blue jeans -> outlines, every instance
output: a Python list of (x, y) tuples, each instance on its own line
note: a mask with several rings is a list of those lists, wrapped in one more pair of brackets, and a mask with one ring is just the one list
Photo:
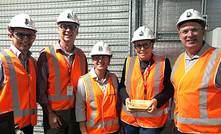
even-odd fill
[(128, 125), (125, 125), (125, 130), (126, 134), (160, 134), (160, 133), (164, 128), (164, 126), (160, 128), (147, 128), (137, 127), (130, 125), (126, 124)]

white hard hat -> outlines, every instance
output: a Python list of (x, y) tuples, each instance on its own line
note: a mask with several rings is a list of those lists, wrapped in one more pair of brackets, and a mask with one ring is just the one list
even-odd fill
[(203, 17), (203, 15), (198, 11), (193, 9), (189, 9), (185, 11), (180, 17), (176, 25), (177, 30), (179, 30), (180, 24), (183, 24), (181, 23), (187, 21), (191, 20), (197, 22), (199, 22), (205, 29), (206, 21)]
[(34, 21), (31, 19), (29, 15), (25, 14), (19, 14), (13, 17), (8, 25), (9, 27), (14, 28), (12, 27), (24, 28), (33, 30), (37, 32), (37, 29), (36, 29)]
[(68, 9), (64, 11), (59, 15), (59, 16), (57, 20), (57, 23), (62, 22), (70, 22), (77, 23), (79, 26), (80, 24), (77, 16), (72, 10)]
[(90, 53), (91, 56), (96, 55), (107, 55), (112, 56), (113, 55), (110, 48), (106, 43), (102, 42), (97, 42), (93, 47), (91, 52)]
[(139, 27), (136, 31), (135, 31), (131, 42), (143, 40), (153, 40), (151, 39), (156, 40), (156, 36), (155, 38), (153, 31), (151, 31), (148, 27), (144, 26)]

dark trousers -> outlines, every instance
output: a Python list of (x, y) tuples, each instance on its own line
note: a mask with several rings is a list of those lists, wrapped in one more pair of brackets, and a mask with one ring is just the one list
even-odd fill
[(178, 130), (177, 129), (177, 134), (191, 134), (189, 133), (185, 133), (181, 132)]
[(59, 118), (61, 122), (62, 126), (61, 125), (60, 129), (52, 129), (49, 124), (48, 119), (48, 118), (44, 113), (43, 118), (44, 133), (47, 134), (81, 134), (79, 127), (79, 123), (76, 122), (75, 113), (75, 108), (71, 108), (73, 109), (66, 110), (54, 111), (54, 112)]
[(33, 126), (31, 125), (29, 125), (20, 129), (21, 130), (26, 134), (33, 134)]
[(147, 128), (137, 127), (130, 125), (126, 124), (128, 125), (125, 125), (125, 130), (126, 134), (160, 134), (160, 133), (164, 128), (164, 126), (160, 128)]
[(14, 125), (14, 119), (13, 112), (9, 112), (7, 113), (1, 114), (0, 117), (0, 133), (5, 134), (15, 134)]

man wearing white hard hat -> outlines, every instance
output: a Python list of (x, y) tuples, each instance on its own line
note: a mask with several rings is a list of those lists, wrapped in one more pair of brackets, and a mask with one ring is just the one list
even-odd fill
[(110, 63), (110, 60), (113, 55), (109, 47), (106, 43), (102, 42), (97, 42), (93, 47), (90, 54), (93, 61), (94, 65), (90, 72), (80, 77), (77, 88), (76, 105), (76, 118), (79, 123), (80, 121), (80, 127), (82, 134), (118, 134), (119, 126), (119, 111), (117, 110), (118, 94), (118, 81), (117, 77), (114, 73), (110, 73), (107, 69), (107, 67)]
[(219, 103), (221, 96), (221, 65), (220, 67), (221, 54), (219, 49), (212, 47), (204, 41), (206, 21), (200, 13), (196, 10), (192, 9), (188, 9), (181, 15), (176, 25), (176, 27), (179, 32), (179, 36), (182, 43), (185, 47), (186, 51), (179, 56), (176, 61), (172, 70), (171, 77), (172, 84), (174, 85), (175, 90), (174, 99), (175, 103), (174, 118), (174, 122), (178, 130), (177, 131), (178, 134), (195, 133), (205, 134), (206, 133), (221, 133), (221, 104)]
[[(36, 80), (37, 68), (37, 64), (35, 58), (31, 56), (31, 52), (29, 50), (35, 40), (37, 30), (35, 26), (34, 22), (29, 15), (25, 14), (18, 14), (12, 18), (10, 22), (7, 27), (9, 39), (12, 41), (12, 44), (8, 50), (5, 50), (0, 53), (0, 113), (5, 113), (13, 111), (14, 120), (15, 124), (15, 133), (28, 134), (33, 134), (33, 126), (37, 124), (37, 116), (36, 93), (36, 86), (37, 78)], [(2, 131), (2, 128), (0, 133), (8, 134), (6, 132)], [(5, 126), (2, 123), (0, 128)]]
[(77, 85), (79, 77), (87, 72), (87, 60), (82, 50), (75, 46), (75, 40), (78, 33), (78, 29), (80, 25), (79, 21), (75, 13), (71, 10), (64, 10), (59, 16), (57, 20), (58, 31), (60, 35), (60, 38), (55, 45), (51, 45), (48, 47), (44, 48), (41, 52), (37, 62), (39, 70), (38, 71), (38, 81), (40, 86), (38, 87), (39, 95), (37, 101), (41, 104), (44, 114), (43, 120), (44, 126), (44, 132), (48, 134), (56, 134), (54, 133), (67, 134), (80, 133), (79, 126), (75, 119), (75, 102)]
[(135, 31), (131, 42), (133, 43), (137, 56), (133, 57), (130, 57), (125, 60), (121, 81), (119, 87), (119, 92), (121, 96), (123, 105), (122, 104), (121, 119), (125, 127), (126, 134), (159, 134), (163, 130), (168, 117), (168, 110), (169, 104), (168, 100), (172, 97), (174, 90), (170, 80), (171, 69), (169, 59), (164, 57), (156, 56), (152, 51), (154, 48), (154, 43), (156, 42), (156, 38), (153, 33), (149, 28), (145, 26), (141, 26)]

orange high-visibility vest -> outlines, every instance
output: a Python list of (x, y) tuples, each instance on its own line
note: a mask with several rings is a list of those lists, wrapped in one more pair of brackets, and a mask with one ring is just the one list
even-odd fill
[[(63, 110), (73, 108), (75, 107), (75, 97), (78, 80), (80, 76), (85, 74), (86, 72), (86, 59), (83, 52), (78, 48), (77, 47), (77, 52), (75, 55), (71, 70), (70, 80), (71, 78), (70, 85), (69, 84), (69, 69), (67, 64), (71, 65), (67, 62), (65, 58), (60, 51), (54, 49), (55, 45), (51, 45), (53, 46), (47, 47), (45, 49), (47, 53), (47, 57), (49, 66), (49, 72), (48, 83), (49, 83), (47, 91), (48, 96), (49, 104), (53, 110)], [(67, 86), (73, 86), (73, 95), (67, 95)]]
[(190, 133), (198, 133), (196, 132), (205, 133), (221, 133), (221, 103), (219, 103), (221, 96), (221, 89), (215, 88), (215, 78), (218, 67), (220, 63), (221, 55), (220, 50), (213, 47), (204, 53), (192, 67), (186, 72), (185, 69), (185, 53), (181, 54), (178, 58), (174, 65), (171, 76), (171, 80), (174, 86), (175, 90), (175, 100), (176, 104), (174, 114), (175, 112), (175, 124), (181, 132)]
[(111, 74), (108, 78), (108, 82), (107, 86), (106, 95), (99, 86), (94, 80), (88, 72), (86, 75), (82, 76), (85, 85), (87, 97), (86, 104), (86, 117), (87, 119), (86, 123), (87, 131), (92, 134), (103, 134), (116, 132), (119, 128), (119, 121), (116, 107), (117, 103), (117, 95), (118, 85), (117, 78), (115, 74)]
[[(146, 112), (128, 112), (125, 105), (122, 105), (121, 118), (121, 120), (128, 124), (135, 126), (139, 126), (147, 128), (156, 128), (161, 127), (166, 123), (168, 115), (168, 110), (169, 102), (165, 103), (161, 108), (157, 109), (156, 108), (152, 114), (150, 114)], [(140, 69), (139, 61), (138, 56), (134, 57), (129, 57), (127, 60), (126, 64), (125, 81), (126, 89), (130, 99), (144, 100), (144, 86), (142, 76)], [(155, 96), (163, 91), (164, 87), (163, 88), (163, 83), (165, 64), (165, 58), (163, 57), (155, 56), (153, 57), (154, 63), (150, 68), (150, 73), (147, 79), (147, 100), (152, 100)], [(147, 72), (147, 68), (144, 74), (144, 78), (146, 78)]]
[(22, 65), (20, 61), (11, 51), (7, 50), (3, 51), (2, 51), (0, 55), (3, 63), (3, 66), (5, 74), (5, 79), (4, 88), (0, 90), (0, 113), (8, 111), (13, 111), (15, 124), (16, 122), (20, 128), (22, 128), (29, 125), (33, 125), (37, 124), (37, 114), (36, 93), (36, 75), (37, 71), (36, 60), (32, 57), (28, 60), (29, 74), (26, 71)]

